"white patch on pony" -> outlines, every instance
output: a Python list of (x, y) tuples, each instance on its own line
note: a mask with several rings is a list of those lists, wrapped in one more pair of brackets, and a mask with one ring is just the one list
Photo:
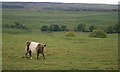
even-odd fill
[[(36, 47), (37, 47), (39, 43), (37, 42), (31, 42), (29, 46), (29, 51), (30, 49), (32, 53), (36, 53)], [(27, 45), (25, 50), (27, 51)]]
[(29, 58), (32, 59), (32, 57)]

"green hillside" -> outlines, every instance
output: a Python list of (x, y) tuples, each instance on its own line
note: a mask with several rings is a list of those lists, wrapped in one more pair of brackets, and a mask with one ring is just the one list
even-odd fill
[(55, 24), (64, 25), (68, 26), (68, 29), (75, 29), (73, 28), (77, 27), (77, 25), (81, 23), (86, 24), (86, 26), (94, 25), (103, 26), (113, 25), (116, 24), (118, 20), (117, 19), (117, 12), (88, 12), (84, 11), (86, 12), (82, 12), (66, 11), (52, 11), (36, 12), (32, 12), (24, 11), (20, 12), (14, 11), (7, 11), (7, 12), (3, 10), (3, 24), (12, 24), (17, 21), (18, 22), (25, 25), (26, 26), (31, 29), (35, 29), (38, 30), (42, 25), (46, 25)]
[(69, 30), (74, 30), (77, 26), (78, 24), (82, 23), (86, 25), (87, 27), (91, 25), (104, 26), (113, 25), (117, 23), (118, 22), (117, 17), (118, 19), (117, 14), (118, 16), (116, 9), (117, 11), (117, 5), (101, 4), (91, 4), (73, 3), (58, 3), (40, 2), (30, 2), (26, 3), (22, 2), (23, 3), (15, 2), (10, 2), (12, 3), (7, 2), (3, 2), (2, 4), (3, 12), (3, 25), (6, 24), (13, 24), (14, 22), (18, 22), (25, 25), (27, 27), (31, 29), (38, 30), (39, 30), (42, 25), (48, 25), (48, 26), (52, 24), (66, 25), (67, 26)]

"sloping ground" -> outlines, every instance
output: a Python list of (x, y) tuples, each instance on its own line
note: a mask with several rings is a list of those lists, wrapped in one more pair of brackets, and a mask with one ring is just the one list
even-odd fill
[(6, 24), (13, 24), (14, 22), (18, 22), (25, 25), (26, 26), (31, 29), (40, 30), (41, 26), (45, 25), (49, 25), (48, 26), (52, 24), (65, 25), (69, 28), (67, 29), (74, 30), (77, 26), (77, 25), (81, 23), (86, 24), (87, 28), (88, 27), (92, 25), (104, 26), (113, 25), (117, 23), (118, 22), (118, 18), (117, 14), (118, 16), (117, 12), (78, 12), (66, 11), (68, 12), (64, 11), (52, 11), (36, 12), (20, 11), (21, 12), (13, 11), (4, 11), (3, 9), (3, 25)]

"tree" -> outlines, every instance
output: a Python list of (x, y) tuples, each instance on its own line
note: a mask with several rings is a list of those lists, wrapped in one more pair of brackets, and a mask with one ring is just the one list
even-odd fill
[(62, 32), (63, 31), (67, 31), (67, 26), (63, 25), (61, 27)]
[(84, 32), (85, 28), (85, 24), (81, 24), (83, 23), (79, 24), (77, 27), (77, 30), (80, 31)]
[(53, 25), (50, 25), (48, 29), (49, 31), (53, 31)]
[(114, 26), (111, 26), (111, 25), (107, 27), (107, 33), (114, 33), (115, 31)]
[(89, 28), (89, 31), (92, 32), (96, 27), (93, 25), (92, 24)]
[(60, 27), (58, 25), (54, 24), (55, 25), (50, 25), (49, 30), (50, 31), (61, 31)]
[(6, 24), (3, 24), (2, 27), (5, 28), (10, 28), (10, 25)]
[(18, 22), (14, 22), (15, 26), (14, 24), (15, 28), (20, 28), (20, 23)]
[(48, 26), (45, 25), (41, 27), (41, 31), (47, 31), (48, 30)]
[(14, 25), (10, 27), (14, 28), (23, 29), (27, 29), (24, 25), (19, 23), (20, 22), (14, 22)]
[(114, 28), (115, 32), (118, 33), (120, 32), (120, 25), (116, 24), (115, 23)]

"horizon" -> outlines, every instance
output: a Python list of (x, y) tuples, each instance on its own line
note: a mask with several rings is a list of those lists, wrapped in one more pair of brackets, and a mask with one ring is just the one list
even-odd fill
[(17, 1), (5, 1), (3, 2), (2, 0), (2, 3), (59, 3), (63, 4), (61, 3), (66, 4), (97, 4), (110, 5), (118, 5), (119, 3), (118, 4), (114, 4), (102, 3), (70, 3), (58, 2), (29, 2)]
[(82, 1), (83, 0), (70, 0), (72, 1), (66, 0), (67, 1), (61, 0), (56, 0), (58, 1), (54, 0), (45, 0), (47, 1), (43, 0), (38, 1), (40, 0), (33, 0), (35, 1), (31, 0), (2, 0), (2, 2), (43, 2), (47, 3), (45, 2), (56, 3), (78, 3), (91, 4), (119, 4), (119, 0), (98, 0), (100, 1), (92, 0), (88, 0), (90, 1), (86, 0)]

